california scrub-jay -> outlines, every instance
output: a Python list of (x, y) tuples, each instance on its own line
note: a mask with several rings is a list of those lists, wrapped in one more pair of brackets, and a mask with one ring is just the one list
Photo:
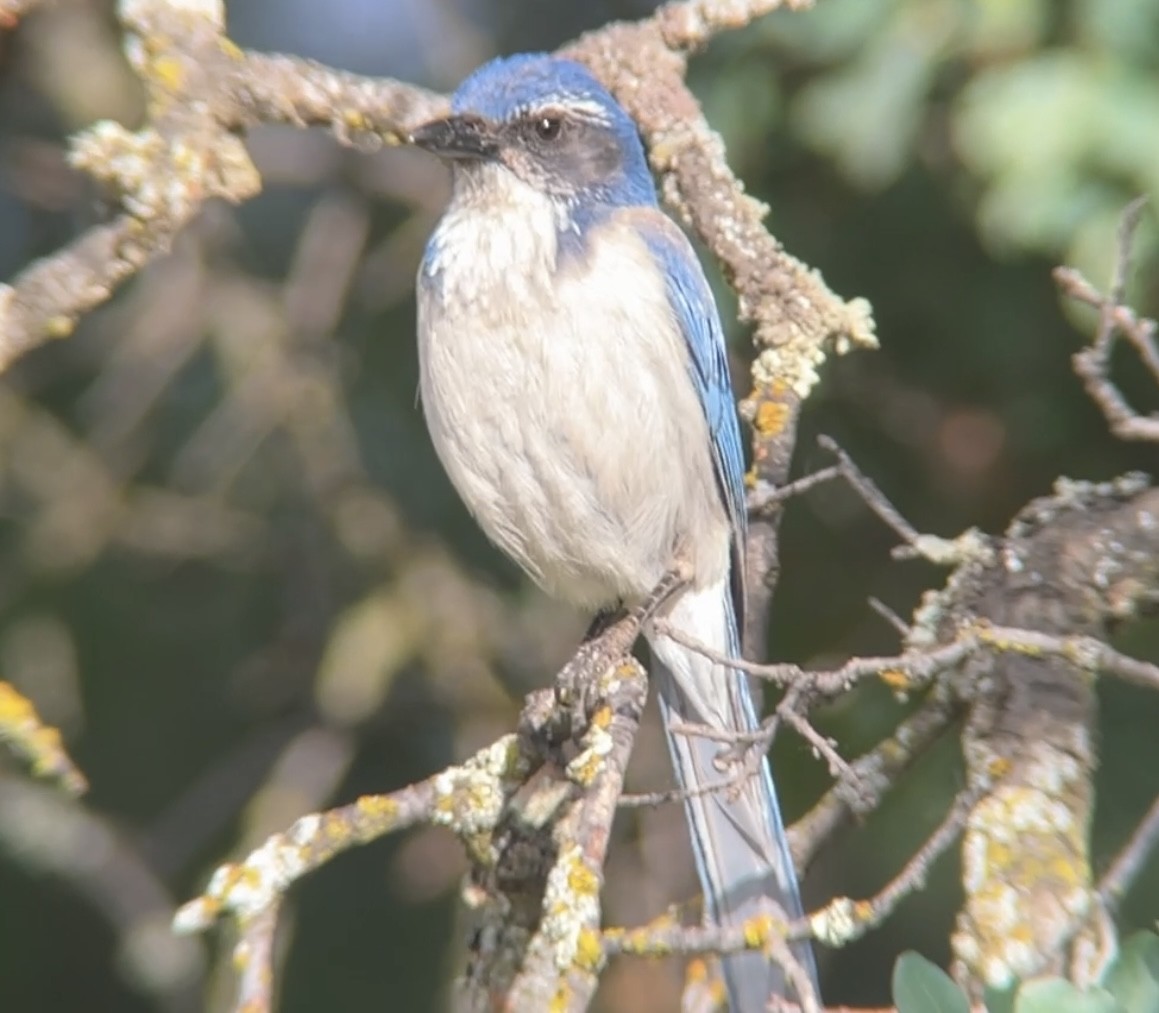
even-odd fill
[[(661, 609), (668, 623), (716, 651), (736, 658), (743, 610), (744, 463), (721, 324), (710, 288), (687, 238), (660, 210), (641, 141), (628, 114), (582, 65), (539, 53), (491, 61), (472, 74), (453, 95), (451, 115), (416, 129), (412, 141), (448, 161), (454, 170), (452, 200), (429, 241), (417, 280), (421, 399), (435, 448), (456, 488), (486, 533), (550, 594), (594, 611), (642, 603), (677, 565), (692, 575), (690, 585)], [(678, 783), (692, 793), (685, 804), (709, 917), (728, 925), (767, 910), (763, 898), (773, 898), (790, 918), (801, 915), (796, 879), (767, 762), (741, 783), (704, 793), (704, 787), (730, 780), (720, 741), (667, 730)], [(665, 724), (698, 724), (745, 734), (759, 726), (746, 678), (646, 626)], [(731, 1007), (741, 1013), (762, 1010), (784, 986), (780, 969), (760, 953), (747, 953), (724, 960)]]

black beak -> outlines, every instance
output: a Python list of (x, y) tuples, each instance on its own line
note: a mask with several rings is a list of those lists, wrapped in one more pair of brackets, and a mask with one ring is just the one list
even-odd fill
[(445, 159), (458, 160), (481, 160), (493, 157), (499, 152), (499, 144), (493, 128), (486, 120), (476, 116), (456, 115), (432, 121), (417, 128), (409, 137), (412, 143)]

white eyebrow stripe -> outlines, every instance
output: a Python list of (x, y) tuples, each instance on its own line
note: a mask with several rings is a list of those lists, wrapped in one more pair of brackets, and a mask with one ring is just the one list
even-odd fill
[(611, 122), (605, 107), (597, 101), (569, 96), (565, 98), (551, 98), (534, 106), (521, 107), (516, 114), (521, 117), (537, 115), (554, 111), (562, 112), (605, 125)]
[(562, 104), (564, 109), (571, 113), (584, 116), (602, 123), (608, 123), (608, 117), (605, 107), (600, 103), (590, 100), (571, 100)]

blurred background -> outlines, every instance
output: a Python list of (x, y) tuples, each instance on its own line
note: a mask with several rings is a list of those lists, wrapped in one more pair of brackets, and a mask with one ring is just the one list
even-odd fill
[[(174, 904), (196, 893), (218, 861), (241, 854), (303, 813), (427, 776), (512, 727), (523, 692), (545, 683), (574, 647), (587, 619), (546, 600), (481, 538), (436, 462), (417, 406), (412, 275), (447, 191), (443, 171), (417, 151), (344, 151), (323, 133), (265, 128), (248, 139), (267, 189), (242, 209), (211, 205), (175, 246), (65, 341), (29, 354), (0, 383), (0, 670), (60, 728), (93, 787), (80, 808), (0, 762), (0, 1010), (187, 1011), (224, 1008), (229, 992), (228, 938), (173, 940), (166, 927)], [(750, 191), (769, 203), (774, 233), (845, 297), (866, 296), (874, 306), (883, 349), (829, 363), (803, 420), (795, 472), (828, 464), (814, 443), (819, 432), (837, 437), (918, 528), (949, 536), (972, 524), (996, 532), (1061, 474), (1098, 480), (1157, 461), (1111, 439), (1068, 368), (1092, 321), (1060, 306), (1048, 271), (1064, 260), (1106, 284), (1118, 213), (1138, 193), (1159, 201), (1159, 0), (823, 0), (814, 12), (776, 15), (718, 40), (692, 63), (691, 81)], [(349, 853), (296, 888), (284, 921), (283, 1011), (440, 1010), (463, 955), (456, 894), (464, 862), (452, 837), (425, 829)], [(0, 280), (66, 242), (109, 210), (64, 160), (66, 136), (99, 117), (139, 123), (142, 97), (121, 56), (111, 2), (50, 3), (0, 38)], [(309, 56), (343, 68), (447, 89), (492, 54), (555, 46), (610, 19), (645, 16), (653, 5), (629, 0), (228, 0), (230, 34), (239, 45)], [(941, 574), (926, 565), (890, 562), (891, 536), (847, 490), (831, 486), (789, 505), (772, 630), (772, 655), (812, 666), (897, 647), (895, 635), (866, 605), (873, 594), (905, 614)], [(873, 893), (939, 821), (961, 777), (953, 738), (934, 749), (873, 818), (824, 852), (805, 886), (808, 899)], [(1110, 684), (1102, 690), (1102, 764), (1092, 854), (1104, 866), (1159, 786), (1153, 754), (1159, 699)], [(910, 947), (942, 962), (957, 900), (953, 855), (882, 931), (822, 962), (829, 1002), (884, 1003), (894, 956)], [(678, 808), (626, 813), (608, 868), (607, 917), (635, 924), (696, 893)], [(852, 758), (885, 735), (904, 711), (885, 691), (868, 686), (821, 713), (819, 723)], [(620, 962), (608, 972), (597, 1005), (608, 1012), (676, 1008), (680, 967)], [(825, 770), (798, 741), (782, 736), (774, 756), (788, 817), (803, 813), (826, 786)], [(1159, 251), (1153, 210), (1140, 233), (1132, 298), (1142, 312), (1159, 311)], [(667, 760), (653, 714), (637, 745), (632, 788), (667, 785)], [(1128, 929), (1159, 918), (1159, 869), (1154, 862), (1122, 915)], [(1140, 409), (1159, 403), (1134, 360), (1123, 355), (1119, 380)], [(1123, 649), (1159, 656), (1159, 627), (1127, 630)], [(742, 391), (750, 352), (745, 333), (731, 326), (734, 374)]]

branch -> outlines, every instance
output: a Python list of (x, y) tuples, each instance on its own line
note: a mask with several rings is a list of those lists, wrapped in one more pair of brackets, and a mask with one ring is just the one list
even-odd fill
[(882, 923), (894, 912), (901, 901), (924, 886), (932, 865), (959, 837), (977, 798), (966, 791), (958, 796), (944, 820), (905, 865), (901, 872), (874, 897), (863, 902), (844, 897), (834, 898), (820, 911), (806, 918), (810, 931), (815, 938), (829, 946), (838, 947), (846, 945)]
[(1064, 267), (1055, 268), (1054, 277), (1064, 295), (1099, 310), (1099, 324), (1093, 344), (1072, 356), (1073, 369), (1083, 382), (1088, 394), (1104, 414), (1113, 433), (1121, 439), (1152, 442), (1159, 442), (1159, 414), (1141, 416), (1131, 408), (1118, 386), (1110, 379), (1111, 359), (1117, 337), (1122, 335), (1130, 342), (1154, 381), (1159, 386), (1159, 346), (1156, 342), (1156, 322), (1138, 316), (1123, 302), (1130, 263), (1132, 240), (1146, 204), (1146, 198), (1138, 198), (1126, 208), (1120, 225), (1117, 255), (1109, 293), (1102, 295), (1075, 269)]
[(181, 906), (173, 920), (178, 933), (202, 932), (224, 915), (236, 918), (241, 935), (234, 956), (242, 972), (238, 1008), (253, 1013), (271, 1008), (273, 939), (282, 897), (293, 883), (345, 850), (424, 822), (447, 826), (473, 846), (496, 825), (507, 799), (527, 775), (530, 765), (514, 736), (506, 736), (480, 751), (462, 765), (445, 769), (429, 779), (385, 795), (367, 796), (339, 809), (303, 816), (286, 831), (273, 836), (240, 863), (226, 863), (215, 872), (203, 894)]
[[(463, 840), (472, 864), (465, 898), (478, 924), (467, 988), (477, 998), (502, 996), (515, 1008), (585, 1009), (594, 993), (603, 960), (598, 940), (603, 865), (630, 752), (646, 697), (647, 682), (639, 664), (629, 659), (602, 671), (565, 668), (569, 690), (584, 681), (583, 701), (593, 709), (580, 719), (557, 704), (558, 691), (533, 694), (523, 712), (519, 734), (506, 736), (465, 762), (391, 794), (365, 797), (350, 805), (299, 819), (287, 832), (275, 835), (241, 862), (224, 865), (214, 874), (204, 894), (180, 908), (173, 923), (179, 932), (203, 931), (221, 916), (234, 916), (241, 932), (234, 959), (240, 970), (238, 1007), (253, 1013), (272, 1008), (273, 943), (282, 898), (293, 883), (344, 850), (421, 823), (447, 826)], [(566, 763), (556, 762), (576, 729), (579, 751)], [(621, 622), (638, 631), (639, 619), (631, 615)], [(609, 639), (621, 643), (621, 628), (611, 627)]]
[(1159, 491), (1134, 477), (1099, 485), (1059, 482), (1054, 496), (1030, 503), (995, 546), (994, 561), (962, 564), (942, 592), (928, 596), (918, 615), (913, 640), (948, 641), (964, 626), (981, 624), (1035, 631), (999, 654), (977, 654), (953, 678), (955, 692), (970, 710), (962, 738), (968, 789), (981, 793), (968, 821), (963, 844), (963, 881), (966, 897), (952, 941), (957, 976), (976, 991), (983, 985), (999, 987), (1062, 965), (1075, 920), (1090, 913), (1093, 895), (1088, 834), (1093, 797), (1095, 699), (1093, 666), (1105, 663), (1134, 677), (1134, 665), (1086, 651), (1087, 638), (1102, 639), (1113, 619), (1130, 617), (1159, 581)]
[(1108, 911), (1114, 912), (1142, 870), (1144, 864), (1159, 840), (1159, 797), (1155, 798), (1143, 819), (1099, 882), (1098, 893)]
[(33, 704), (6, 682), (0, 680), (0, 743), (4, 743), (28, 762), (34, 775), (52, 780), (69, 795), (76, 796), (84, 794), (88, 787), (87, 780), (71, 759), (65, 749), (58, 731), (42, 721)]
[[(601, 700), (581, 741), (582, 751), (568, 767), (569, 778), (585, 789), (551, 833), (556, 858), (544, 882), (541, 920), (527, 947), (518, 973), (504, 990), (505, 1006), (514, 1009), (549, 1009), (581, 1011), (587, 1009), (595, 992), (603, 964), (598, 943), (601, 920), (600, 892), (603, 884), (603, 869), (618, 801), (647, 695), (647, 680), (638, 663), (629, 660), (610, 670), (594, 689)], [(496, 970), (510, 954), (498, 947), (485, 953), (476, 973), (484, 980), (496, 978)]]
[(820, 847), (854, 816), (863, 817), (877, 808), (902, 774), (936, 742), (960, 709), (951, 693), (941, 686), (935, 686), (917, 711), (899, 725), (894, 733), (872, 750), (851, 763), (854, 780), (841, 779), (799, 820), (789, 830), (790, 844), (796, 867), (802, 873), (808, 868)]

